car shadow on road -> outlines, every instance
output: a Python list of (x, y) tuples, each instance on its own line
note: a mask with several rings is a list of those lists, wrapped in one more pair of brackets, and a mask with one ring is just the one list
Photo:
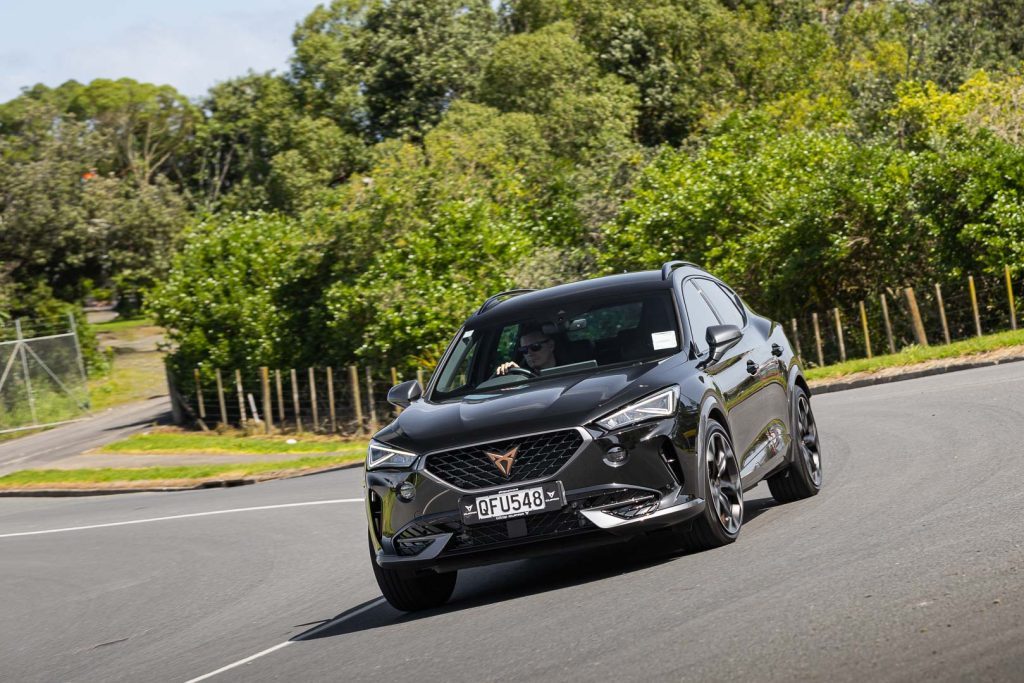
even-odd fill
[[(453, 599), (443, 607), (414, 613), (403, 613), (377, 598), (345, 610), (329, 621), (294, 637), (296, 641), (316, 640), (428, 619), (433, 617), (504, 601), (567, 588), (648, 569), (667, 563), (684, 560), (695, 553), (684, 553), (675, 547), (667, 533), (661, 532), (615, 544), (532, 559), (514, 561), (461, 571)], [(750, 522), (778, 504), (770, 497), (745, 501), (745, 522)]]

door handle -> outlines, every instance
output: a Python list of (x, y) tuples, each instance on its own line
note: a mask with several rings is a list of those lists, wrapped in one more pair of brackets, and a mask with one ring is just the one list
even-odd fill
[(747, 371), (752, 375), (758, 373), (759, 366), (752, 360), (748, 360), (746, 367)]
[(772, 355), (778, 357), (783, 354), (783, 350), (781, 346), (777, 343), (773, 343), (771, 347), (771, 351)]

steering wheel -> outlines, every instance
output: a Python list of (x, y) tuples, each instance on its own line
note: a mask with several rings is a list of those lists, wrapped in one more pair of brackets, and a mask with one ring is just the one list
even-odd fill
[(528, 377), (533, 377), (534, 373), (529, 369), (515, 366), (507, 369), (505, 373), (509, 375), (513, 374), (520, 375)]

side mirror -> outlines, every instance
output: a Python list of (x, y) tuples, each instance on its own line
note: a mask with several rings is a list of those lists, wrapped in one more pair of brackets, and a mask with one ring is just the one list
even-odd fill
[(738, 342), (742, 336), (741, 330), (736, 325), (715, 325), (707, 328), (706, 337), (706, 341), (709, 347), (709, 356), (708, 365), (719, 362), (727, 350)]
[(387, 397), (387, 401), (393, 405), (403, 408), (408, 408), (411, 403), (419, 399), (422, 395), (422, 388), (417, 380), (410, 380), (394, 386), (388, 391)]

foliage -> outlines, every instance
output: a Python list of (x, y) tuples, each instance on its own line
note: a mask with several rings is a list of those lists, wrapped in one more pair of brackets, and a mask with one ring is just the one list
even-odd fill
[(142, 453), (191, 455), (240, 453), (245, 454), (329, 454), (350, 453), (364, 454), (367, 444), (336, 438), (312, 437), (300, 435), (294, 437), (272, 436), (243, 436), (166, 432), (154, 432), (133, 435), (100, 447), (99, 452), (110, 453)]
[(1019, 351), (1024, 344), (1024, 330), (1015, 330), (957, 341), (951, 344), (933, 345), (925, 347), (914, 345), (905, 348), (896, 353), (852, 360), (807, 370), (806, 376), (810, 381), (839, 379), (855, 373), (874, 372), (888, 368), (910, 366), (929, 361), (958, 358), (1007, 349), (1013, 349)]
[(147, 486), (189, 486), (213, 479), (235, 480), (250, 477), (262, 480), (296, 475), (358, 462), (365, 459), (365, 449), (360, 449), (360, 453), (326, 456), (309, 456), (272, 462), (224, 464), (206, 464), (128, 468), (105, 468), (38, 470), (21, 470), (0, 477), (0, 489), (79, 488), (94, 487), (127, 488)]
[(168, 338), (177, 348), (171, 364), (186, 377), (195, 365), (202, 363), (213, 367), (248, 368), (263, 365), (282, 367), (293, 351), (307, 343), (304, 330), (292, 325), (296, 311), (289, 301), (280, 299), (281, 291), (304, 276), (313, 265), (306, 256), (320, 250), (316, 236), (304, 234), (294, 220), (279, 215), (256, 212), (201, 219), (185, 230), (183, 249), (176, 255), (171, 275), (153, 290), (147, 306), (157, 322), (168, 329)]
[(294, 31), (292, 59), (287, 73), (249, 73), (218, 84), (194, 103), (171, 88), (124, 79), (30, 87), (0, 111), (0, 318), (115, 287), (123, 302), (139, 302), (152, 289), (152, 310), (174, 335), (173, 367), (186, 374), (195, 363), (228, 367), (361, 362), (410, 368), (430, 364), (461, 320), (490, 293), (511, 286), (540, 286), (684, 257), (706, 264), (764, 312), (786, 318), (809, 308), (848, 304), (870, 292), (943, 273), (990, 272), (1023, 263), (1021, 22), (1024, 0), (930, 0), (926, 2), (819, 0), (507, 0), (335, 0), (312, 10)]

